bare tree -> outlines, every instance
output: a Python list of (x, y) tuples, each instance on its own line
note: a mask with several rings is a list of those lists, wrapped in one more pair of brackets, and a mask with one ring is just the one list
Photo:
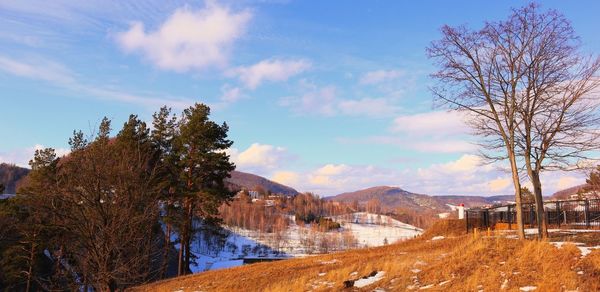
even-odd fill
[(544, 170), (577, 168), (579, 160), (586, 159), (588, 153), (597, 147), (600, 136), (597, 98), (593, 94), (600, 84), (597, 74), (600, 67), (600, 59), (585, 56), (579, 52), (579, 42), (568, 20), (556, 11), (539, 12), (539, 5), (532, 4), (513, 11), (506, 21), (488, 23), (479, 31), (471, 31), (464, 27), (455, 28), (443, 27), (443, 39), (433, 43), (428, 50), (430, 56), (438, 61), (441, 69), (433, 75), (441, 84), (432, 89), (436, 97), (454, 109), (465, 110), (472, 114), (470, 122), (476, 133), (483, 137), (484, 156), (492, 161), (509, 159), (515, 188), (517, 219), (521, 230), (521, 213), (519, 171), (523, 170), (533, 185), (538, 225), (540, 237), (547, 237), (547, 225), (544, 211), (540, 173)]
[(597, 112), (599, 103), (593, 92), (600, 84), (600, 80), (596, 75), (600, 67), (600, 59), (585, 56), (579, 52), (579, 42), (570, 23), (559, 13), (552, 10), (540, 13), (538, 5), (532, 4), (514, 12), (511, 21), (516, 27), (520, 27), (526, 44), (522, 67), (525, 71), (518, 110), (519, 121), (517, 146), (524, 161), (524, 168), (533, 187), (535, 201), (539, 235), (543, 238), (547, 237), (547, 222), (543, 205), (542, 187), (540, 177), (541, 170), (572, 169), (577, 167), (579, 161), (586, 158), (598, 145), (600, 134), (597, 130), (600, 123), (600, 117)]
[(483, 137), (483, 149), (495, 155), (481, 153), (490, 160), (509, 159), (515, 195), (518, 231), (519, 238), (524, 239), (522, 219), (519, 172), (516, 154), (516, 134), (518, 126), (517, 115), (519, 93), (523, 90), (521, 81), (524, 73), (522, 66), (526, 45), (520, 35), (520, 30), (510, 20), (506, 22), (488, 23), (479, 31), (474, 31), (462, 26), (453, 28), (448, 26), (442, 27), (442, 39), (433, 42), (427, 49), (429, 57), (436, 60), (439, 70), (431, 75), (439, 83), (431, 88), (436, 100), (452, 109), (469, 113), (471, 126), (476, 134)]

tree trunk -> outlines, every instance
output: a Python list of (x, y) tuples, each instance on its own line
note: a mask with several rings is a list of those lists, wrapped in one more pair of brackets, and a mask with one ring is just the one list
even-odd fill
[(511, 168), (513, 183), (515, 191), (515, 200), (516, 204), (515, 209), (517, 217), (516, 222), (517, 220), (517, 233), (520, 239), (525, 239), (525, 236), (523, 222), (523, 218), (521, 200), (521, 188), (515, 156), (513, 151), (508, 151)]
[(29, 265), (27, 275), (26, 287), (26, 291), (31, 291), (31, 285), (33, 269), (35, 252), (35, 244), (32, 240), (31, 245), (29, 257)]
[(191, 254), (190, 253), (190, 248), (193, 229), (193, 208), (194, 210), (193, 202), (190, 200), (188, 207), (187, 214), (187, 225), (188, 235), (186, 238), (186, 243), (185, 241), (186, 246), (185, 259), (185, 269), (184, 273), (187, 274), (187, 270), (189, 269), (190, 263)]
[(547, 239), (548, 237), (547, 224), (547, 220), (544, 208), (541, 183), (539, 175), (539, 171), (531, 170), (529, 172), (534, 191), (535, 202), (536, 206), (536, 218), (538, 225), (538, 238), (543, 239)]
[(171, 225), (168, 223), (166, 223), (165, 240), (163, 250), (163, 256), (161, 269), (160, 276), (161, 279), (165, 279), (166, 271), (168, 267), (169, 257), (170, 246), (171, 240), (170, 242), (171, 229)]
[[(180, 231), (180, 247), (178, 255), (178, 276), (180, 276), (184, 274), (185, 273), (184, 266), (185, 265), (184, 260), (187, 238), (189, 231), (188, 232), (187, 216), (184, 216), (184, 221), (182, 227)], [(184, 209), (187, 209), (187, 204), (189, 204), (189, 202), (187, 198), (185, 198), (183, 204)]]

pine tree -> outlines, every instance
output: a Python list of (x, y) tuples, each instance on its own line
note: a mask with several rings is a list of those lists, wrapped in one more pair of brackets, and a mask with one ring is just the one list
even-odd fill
[(227, 139), (228, 127), (226, 123), (219, 125), (209, 119), (210, 111), (209, 107), (203, 104), (198, 104), (184, 110), (179, 123), (178, 134), (175, 140), (175, 150), (179, 159), (178, 164), (182, 201), (182, 218), (179, 228), (181, 246), (179, 254), (179, 260), (178, 275), (187, 274), (192, 256), (190, 249), (190, 244), (194, 233), (193, 226), (193, 219), (197, 216), (209, 223), (217, 220), (218, 208), (225, 201), (230, 199), (233, 195), (225, 186), (224, 179), (230, 176), (230, 172), (236, 167), (229, 161), (229, 157), (224, 151), (232, 145), (232, 141)]

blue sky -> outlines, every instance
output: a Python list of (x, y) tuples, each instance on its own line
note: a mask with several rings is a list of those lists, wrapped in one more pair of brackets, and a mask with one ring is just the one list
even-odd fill
[[(306, 191), (327, 195), (377, 185), (393, 185), (421, 193), (483, 195), (512, 193), (507, 174), (493, 166), (481, 166), (473, 141), (459, 115), (433, 107), (432, 97), (427, 88), (431, 81), (428, 75), (435, 69), (425, 55), (425, 47), (439, 36), (439, 28), (445, 24), (479, 28), (484, 21), (504, 19), (513, 7), (525, 5), (522, 1), (230, 1), (49, 1), (7, 1), (0, 2), (0, 160), (25, 165), (36, 147), (53, 147), (66, 154), (68, 139), (75, 128), (91, 134), (103, 116), (110, 117), (117, 128), (132, 112), (147, 120), (164, 103), (178, 112), (197, 101), (211, 105), (214, 120), (228, 122), (234, 146), (229, 151), (239, 170), (252, 172)], [(581, 37), (584, 51), (600, 52), (600, 37), (597, 33), (600, 4), (596, 1), (543, 1), (541, 7), (556, 9), (565, 14)], [(583, 182), (583, 173), (549, 173), (544, 176), (546, 193)]]

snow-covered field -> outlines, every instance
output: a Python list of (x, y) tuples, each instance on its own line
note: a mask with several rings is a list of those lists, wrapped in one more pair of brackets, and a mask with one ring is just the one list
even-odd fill
[(271, 233), (260, 233), (256, 231), (224, 226), (229, 233), (224, 241), (219, 244), (208, 244), (202, 233), (198, 233), (191, 248), (192, 252), (197, 256), (196, 264), (191, 267), (194, 273), (210, 270), (233, 267), (243, 265), (243, 258), (268, 259), (283, 259), (293, 257), (301, 257), (316, 253), (324, 253), (352, 248), (380, 246), (389, 243), (412, 238), (421, 234), (423, 230), (384, 215), (361, 212), (334, 217), (330, 219), (340, 223), (341, 229), (325, 232), (320, 232), (309, 225), (301, 226), (296, 224), (292, 215), (287, 230), (279, 234)]

